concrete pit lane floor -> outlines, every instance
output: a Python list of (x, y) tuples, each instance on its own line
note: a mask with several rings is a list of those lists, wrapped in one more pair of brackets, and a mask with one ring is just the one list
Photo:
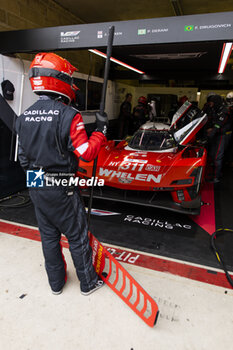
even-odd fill
[(157, 323), (153, 328), (148, 327), (109, 287), (105, 286), (89, 296), (81, 296), (79, 286), (68, 248), (63, 250), (68, 266), (68, 280), (61, 295), (56, 296), (52, 294), (47, 281), (40, 242), (4, 233), (0, 233), (0, 331), (0, 348), (8, 350), (77, 350), (101, 350), (105, 349), (118, 350), (207, 350), (232, 349), (233, 308), (233, 290), (188, 279), (168, 273), (153, 270), (131, 264), (122, 263), (128, 271), (158, 303), (160, 311)]

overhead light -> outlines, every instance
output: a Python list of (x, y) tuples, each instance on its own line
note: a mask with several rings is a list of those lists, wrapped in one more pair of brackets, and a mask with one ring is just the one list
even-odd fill
[[(112, 57), (110, 59), (111, 61), (116, 63), (120, 65), (136, 72), (140, 74), (144, 74), (146, 73), (133, 67), (127, 64)], [(89, 51), (98, 55), (105, 58), (108, 56), (106, 54), (98, 50), (94, 49), (90, 49), (87, 51)]]
[(218, 71), (220, 74), (224, 72), (227, 62), (230, 56), (232, 51), (232, 47), (233, 43), (229, 42), (223, 44), (223, 47), (220, 60)]
[(173, 60), (188, 59), (192, 59), (199, 58), (208, 52), (189, 52), (187, 53), (169, 53), (151, 54), (135, 54), (130, 56), (132, 56), (140, 59), (159, 60)]

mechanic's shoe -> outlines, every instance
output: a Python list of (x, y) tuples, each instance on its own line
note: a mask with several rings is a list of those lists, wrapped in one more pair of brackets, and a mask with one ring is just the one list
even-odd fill
[(63, 291), (63, 289), (65, 285), (67, 279), (67, 275), (65, 278), (65, 281), (63, 285), (60, 290), (56, 291), (55, 291), (51, 289), (53, 295), (60, 295)]
[(99, 278), (98, 278), (97, 282), (95, 284), (91, 289), (87, 290), (83, 291), (85, 290), (81, 290), (81, 294), (85, 296), (89, 295), (95, 291), (100, 288), (104, 285), (104, 281)]
[(63, 291), (63, 289), (62, 289), (58, 291), (53, 291), (52, 289), (52, 294), (55, 295), (60, 295)]

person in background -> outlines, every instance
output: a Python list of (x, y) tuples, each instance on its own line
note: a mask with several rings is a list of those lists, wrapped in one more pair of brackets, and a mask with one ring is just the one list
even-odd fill
[[(226, 106), (228, 109), (230, 116), (231, 120), (233, 121), (233, 90), (226, 95)], [(233, 138), (231, 135), (231, 138), (227, 152), (226, 156), (226, 160), (227, 164), (231, 167), (233, 167)], [(231, 131), (233, 132), (233, 122), (232, 123), (232, 127)]]
[[(213, 105), (210, 101), (211, 96), (213, 96), (217, 94), (213, 92), (210, 92), (207, 96), (206, 102), (203, 107), (202, 110), (207, 116), (207, 121), (203, 128), (200, 130), (199, 135), (200, 139), (201, 139), (206, 142), (207, 140), (208, 142), (207, 131), (207, 130), (211, 128), (213, 124), (213, 117), (215, 112), (214, 111)], [(207, 146), (208, 148), (208, 143)]]
[(120, 108), (120, 113), (118, 119), (118, 131), (119, 129), (118, 135), (119, 139), (122, 139), (128, 135), (130, 125), (132, 121), (132, 116), (131, 112), (132, 106), (131, 104), (132, 100), (132, 95), (131, 93), (127, 93), (124, 101), (121, 105)]
[(188, 102), (188, 98), (185, 94), (184, 96), (180, 97), (178, 101), (178, 108), (180, 108), (187, 100)]
[(155, 122), (155, 120), (157, 116), (156, 105), (156, 101), (158, 100), (154, 99), (149, 102), (148, 103), (148, 111), (149, 121), (151, 122)]
[(171, 104), (170, 112), (169, 110), (168, 116), (169, 124), (171, 123), (174, 115), (177, 111), (179, 109), (178, 104), (178, 100), (176, 96), (176, 100)]
[[(207, 96), (206, 102), (203, 107), (203, 109), (202, 107), (203, 112), (207, 114), (208, 118), (207, 125), (209, 121), (210, 124), (212, 124), (211, 119), (214, 112), (214, 110), (212, 106), (213, 106), (211, 102), (210, 103), (210, 99), (211, 97), (216, 95), (216, 93), (212, 92), (210, 92)], [(209, 119), (210, 117), (210, 121)]]
[(232, 119), (229, 112), (228, 108), (224, 104), (221, 95), (212, 95), (209, 99), (210, 108), (212, 108), (212, 120), (211, 124), (207, 130), (207, 134), (209, 145), (209, 150), (211, 159), (212, 158), (214, 169), (212, 182), (216, 183), (220, 182), (220, 179), (222, 175), (222, 171), (224, 156), (230, 141), (232, 131)]
[(145, 123), (146, 123), (147, 119), (146, 117), (148, 113), (147, 102), (147, 101), (146, 97), (142, 96), (141, 95), (138, 99), (138, 103), (137, 106), (134, 107), (133, 112), (133, 120), (134, 128), (133, 126), (134, 132), (139, 128), (139, 127)]
[(85, 109), (85, 96), (83, 92), (78, 89), (75, 92), (75, 99), (71, 102), (71, 106), (72, 106), (80, 111), (86, 110)]

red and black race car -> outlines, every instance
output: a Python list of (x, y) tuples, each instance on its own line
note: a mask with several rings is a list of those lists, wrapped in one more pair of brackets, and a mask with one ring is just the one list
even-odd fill
[[(174, 116), (170, 126), (162, 123), (149, 122), (143, 125), (133, 136), (129, 142), (125, 140), (119, 141), (110, 140), (101, 150), (98, 157), (96, 176), (100, 179), (104, 179), (105, 186), (97, 186), (94, 191), (94, 197), (112, 200), (114, 201), (125, 202), (163, 208), (169, 210), (192, 214), (199, 214), (201, 204), (200, 189), (204, 176), (204, 172), (206, 164), (207, 153), (204, 147), (195, 144), (195, 135), (203, 126), (206, 122), (207, 116), (195, 106), (186, 101), (183, 106), (178, 110)], [(80, 160), (78, 177), (91, 178), (92, 176), (93, 162), (88, 163)], [(85, 190), (81, 192), (86, 195), (89, 190)]]

